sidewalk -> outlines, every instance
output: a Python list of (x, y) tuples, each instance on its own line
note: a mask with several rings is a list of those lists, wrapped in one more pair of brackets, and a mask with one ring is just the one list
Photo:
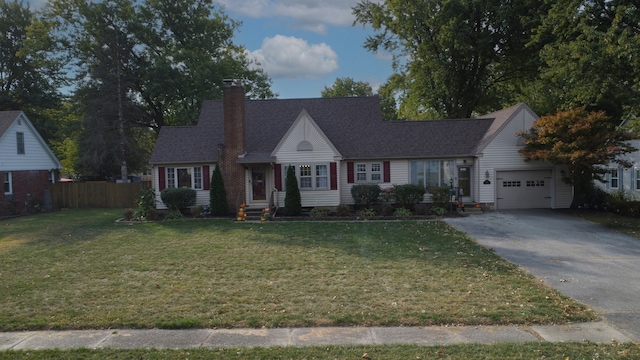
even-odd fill
[(43, 331), (15, 332), (0, 333), (0, 351), (13, 350), (65, 349), (78, 348), (188, 348), (302, 346), (359, 344), (364, 345), (400, 344), (443, 345), (462, 343), (473, 343), (488, 344), (502, 342), (520, 343), (545, 341), (552, 342), (634, 342), (630, 338), (603, 322), (563, 325), (502, 326), (418, 327), (349, 327), (254, 329), (132, 330)]

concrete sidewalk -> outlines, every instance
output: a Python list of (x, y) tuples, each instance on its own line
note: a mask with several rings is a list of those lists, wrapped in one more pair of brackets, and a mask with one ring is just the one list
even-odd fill
[(347, 345), (415, 344), (422, 345), (443, 345), (463, 343), (473, 343), (488, 344), (504, 342), (517, 343), (546, 341), (551, 342), (581, 342), (586, 341), (603, 343), (616, 342), (634, 342), (629, 338), (603, 322), (564, 325), (528, 326), (470, 326), (450, 327), (444, 326), (424, 327), (341, 327), (250, 329), (136, 330), (39, 331), (0, 333), (0, 351), (13, 350), (26, 350), (88, 348), (117, 348), (121, 349), (144, 348), (172, 348), (261, 347), (286, 346)]

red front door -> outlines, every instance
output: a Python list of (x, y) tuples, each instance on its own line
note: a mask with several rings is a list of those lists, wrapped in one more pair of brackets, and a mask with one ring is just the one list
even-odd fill
[(266, 200), (266, 193), (265, 172), (265, 168), (261, 167), (252, 167), (252, 184), (253, 200), (256, 201), (262, 200)]

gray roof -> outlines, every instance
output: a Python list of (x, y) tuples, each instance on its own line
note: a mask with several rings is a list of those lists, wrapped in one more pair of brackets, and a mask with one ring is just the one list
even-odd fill
[(0, 137), (5, 133), (10, 126), (22, 112), (23, 111), (0, 111)]
[[(240, 162), (264, 162), (273, 161), (270, 155), (302, 111), (306, 111), (345, 159), (379, 159), (447, 157), (472, 155), (491, 126), (493, 118), (420, 121), (383, 121), (378, 96), (367, 97), (249, 100), (245, 100), (246, 134), (247, 157)], [(223, 143), (223, 100), (204, 101), (197, 126), (187, 127), (163, 127), (150, 161), (155, 164), (185, 162), (213, 162), (217, 160), (217, 146)]]

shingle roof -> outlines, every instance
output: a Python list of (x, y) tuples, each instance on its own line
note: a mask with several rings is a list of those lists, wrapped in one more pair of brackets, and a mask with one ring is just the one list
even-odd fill
[(6, 132), (9, 127), (18, 117), (22, 112), (20, 111), (0, 111), (0, 137)]
[[(383, 121), (378, 96), (370, 97), (246, 100), (245, 104), (247, 161), (251, 159), (268, 160), (271, 153), (303, 110), (314, 120), (345, 159), (367, 159), (460, 156), (472, 155), (493, 122), (491, 118), (423, 121)], [(217, 161), (217, 146), (223, 143), (223, 100), (204, 101), (197, 126), (188, 127), (164, 127), (161, 131), (150, 163)]]

